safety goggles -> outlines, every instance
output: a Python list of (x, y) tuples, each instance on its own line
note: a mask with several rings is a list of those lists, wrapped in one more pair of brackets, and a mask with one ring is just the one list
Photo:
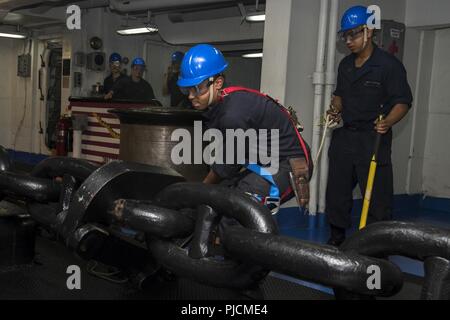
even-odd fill
[(121, 63), (120, 61), (116, 61), (109, 63), (112, 65), (110, 66), (120, 67)]
[(215, 79), (211, 78), (204, 81), (198, 85), (190, 87), (180, 87), (180, 90), (184, 95), (197, 97), (203, 95), (207, 92), (208, 92), (210, 86), (213, 84), (214, 80)]
[(365, 30), (365, 26), (361, 28), (357, 29), (344, 32), (345, 33), (341, 33), (340, 38), (342, 42), (353, 41), (360, 37), (364, 31)]

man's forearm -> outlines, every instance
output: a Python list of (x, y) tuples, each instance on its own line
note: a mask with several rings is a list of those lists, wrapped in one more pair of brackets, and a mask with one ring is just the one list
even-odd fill
[(387, 117), (381, 121), (376, 120), (375, 129), (376, 131), (381, 134), (386, 134), (390, 129), (391, 128), (405, 117), (409, 110), (409, 107), (405, 104), (398, 104), (393, 107), (393, 108)]
[(385, 119), (388, 124), (392, 127), (393, 126), (399, 122), (406, 116), (409, 111), (409, 109), (408, 105), (404, 104), (398, 104), (394, 106), (389, 114)]
[(341, 112), (343, 111), (342, 98), (339, 96), (333, 96), (331, 103), (331, 104), (335, 110), (336, 111)]

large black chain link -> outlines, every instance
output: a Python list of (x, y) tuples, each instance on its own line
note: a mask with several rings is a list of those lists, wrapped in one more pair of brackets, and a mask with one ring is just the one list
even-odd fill
[[(45, 161), (36, 167), (31, 175), (12, 179), (6, 161), (2, 160), (4, 170), (0, 172), (0, 193), (9, 195), (14, 194), (27, 199), (29, 214), (42, 225), (56, 232), (67, 245), (86, 257), (95, 257), (102, 245), (111, 240), (112, 230), (118, 227), (133, 230), (136, 238), (146, 247), (147, 253), (157, 264), (181, 277), (186, 277), (211, 286), (236, 289), (254, 288), (270, 271), (274, 271), (334, 288), (338, 299), (358, 299), (383, 296), (388, 297), (397, 294), (403, 286), (403, 275), (399, 268), (386, 258), (391, 255), (401, 255), (425, 262), (425, 280), (421, 299), (450, 299), (450, 231), (430, 226), (400, 222), (385, 222), (372, 225), (354, 234), (339, 248), (304, 241), (279, 235), (275, 221), (267, 208), (244, 195), (225, 187), (183, 182), (183, 178), (170, 169), (114, 161), (98, 169), (85, 161), (65, 158), (53, 158)], [(369, 286), (370, 270), (374, 266), (378, 268), (381, 276), (378, 287)], [(23, 185), (34, 186), (38, 192), (23, 191)]]

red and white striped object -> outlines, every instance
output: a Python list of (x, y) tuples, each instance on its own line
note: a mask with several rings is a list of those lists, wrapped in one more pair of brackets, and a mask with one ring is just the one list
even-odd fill
[(100, 102), (76, 101), (71, 101), (69, 107), (71, 111), (72, 115), (84, 115), (88, 116), (88, 128), (82, 133), (81, 152), (82, 158), (100, 164), (104, 164), (114, 160), (119, 159), (120, 140), (111, 136), (111, 134), (98, 120), (95, 115), (99, 117), (106, 123), (116, 132), (120, 135), (120, 121), (115, 115), (108, 112), (108, 110), (115, 109), (133, 109), (146, 107), (149, 105)]

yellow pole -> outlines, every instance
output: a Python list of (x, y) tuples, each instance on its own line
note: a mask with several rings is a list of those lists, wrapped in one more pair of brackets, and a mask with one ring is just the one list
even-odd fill
[[(365, 193), (363, 201), (363, 205), (360, 222), (359, 229), (360, 230), (365, 228), (367, 224), (367, 219), (370, 206), (373, 188), (377, 167), (377, 156), (379, 147), (381, 140), (381, 134), (377, 134), (374, 151), (370, 165)], [(378, 119), (379, 121), (383, 121), (383, 115), (380, 115)]]
[(371, 162), (369, 172), (367, 184), (363, 201), (363, 205), (361, 217), (360, 224), (359, 228), (360, 230), (366, 227), (369, 208), (370, 206), (371, 197), (374, 183), (374, 179), (376, 174), (377, 164), (375, 155), (374, 155)]

